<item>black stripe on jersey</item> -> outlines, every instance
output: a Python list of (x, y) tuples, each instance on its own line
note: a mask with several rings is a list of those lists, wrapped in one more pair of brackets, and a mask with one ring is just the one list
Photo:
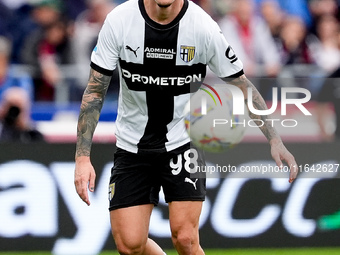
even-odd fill
[(91, 61), (91, 65), (90, 63), (91, 68), (98, 72), (107, 76), (112, 76), (113, 74), (113, 70), (111, 70), (105, 69), (99, 66), (92, 62)]
[[(144, 49), (144, 58), (143, 65), (148, 69), (151, 76), (158, 77), (169, 77), (169, 75), (176, 66), (177, 43), (179, 28), (179, 21), (184, 14), (187, 8), (187, 2), (178, 16), (169, 25), (162, 25), (152, 21), (147, 15), (142, 0), (140, 0), (139, 4), (141, 12), (145, 20)], [(153, 150), (166, 151), (165, 144), (168, 140), (166, 136), (168, 131), (166, 126), (172, 121), (174, 113), (174, 95), (169, 93), (168, 94), (169, 89), (165, 89), (161, 86), (152, 86), (154, 89), (146, 89), (146, 102), (148, 110), (148, 121), (144, 133), (137, 146), (138, 148), (138, 152)], [(162, 49), (168, 52), (173, 52), (176, 54), (170, 53), (174, 56), (171, 58), (156, 58), (148, 56), (147, 48), (150, 49)]]

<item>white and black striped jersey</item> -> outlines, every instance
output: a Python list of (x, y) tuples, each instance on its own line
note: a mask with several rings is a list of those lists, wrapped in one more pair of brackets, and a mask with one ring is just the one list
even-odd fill
[(243, 74), (242, 63), (236, 56), (222, 34), (216, 22), (198, 6), (191, 1), (185, 0), (182, 9), (179, 14), (171, 23), (164, 25), (159, 24), (150, 19), (147, 14), (142, 0), (129, 0), (115, 8), (107, 17), (99, 35), (97, 45), (93, 51), (91, 58), (91, 68), (109, 76), (118, 65), (120, 76), (120, 90), (116, 128), (117, 146), (128, 151), (136, 153), (147, 151), (170, 151), (190, 141), (183, 120), (183, 110), (190, 98), (191, 93), (197, 91), (205, 76), (207, 65), (219, 77), (237, 77)]

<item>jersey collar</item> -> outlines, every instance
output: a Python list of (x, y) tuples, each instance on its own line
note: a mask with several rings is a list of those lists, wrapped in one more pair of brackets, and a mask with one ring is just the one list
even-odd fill
[(188, 9), (188, 4), (189, 6), (188, 0), (184, 0), (184, 2), (183, 6), (181, 10), (177, 16), (173, 21), (166, 25), (160, 24), (152, 20), (147, 14), (146, 9), (145, 11), (144, 1), (142, 0), (138, 0), (139, 8), (142, 15), (147, 24), (157, 29), (164, 30), (168, 29), (174, 26), (179, 23), (179, 22), (184, 15), (187, 9)]

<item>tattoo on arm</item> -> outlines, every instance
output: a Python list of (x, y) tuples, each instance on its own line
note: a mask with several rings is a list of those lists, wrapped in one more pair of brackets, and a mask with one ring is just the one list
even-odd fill
[(102, 74), (92, 69), (91, 68), (88, 84), (84, 92), (80, 109), (77, 128), (77, 136), (76, 157), (83, 156), (90, 156), (90, 152), (91, 148), (93, 135), (99, 119), (100, 113), (111, 77)]
[[(245, 96), (245, 102), (248, 107), (248, 100), (252, 100), (252, 103), (255, 109), (260, 110), (264, 110), (268, 109), (266, 104), (263, 98), (259, 92), (253, 84), (247, 79), (245, 75), (244, 75), (232, 80), (224, 80), (229, 83), (234, 85), (240, 88)], [(268, 121), (267, 122), (268, 116), (266, 115), (257, 115), (249, 111), (249, 115), (259, 127), (262, 132), (268, 140), (269, 141), (270, 141), (274, 138), (280, 139), (280, 138), (276, 130), (273, 126), (272, 122)], [(252, 92), (252, 98), (248, 98), (248, 88), (251, 88)], [(257, 120), (263, 120), (261, 121), (255, 121)]]

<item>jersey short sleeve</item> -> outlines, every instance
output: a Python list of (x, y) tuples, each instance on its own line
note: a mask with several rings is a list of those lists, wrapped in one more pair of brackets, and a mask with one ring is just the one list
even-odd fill
[(221, 30), (216, 22), (212, 22), (210, 27), (211, 33), (211, 39), (209, 43), (207, 52), (208, 56), (208, 65), (212, 72), (214, 72), (218, 77), (223, 78), (227, 78), (240, 77), (243, 73), (243, 65), (240, 59), (236, 55), (231, 46), (227, 41), (226, 37), (222, 34)]
[[(115, 28), (110, 24), (114, 23), (112, 21), (113, 11), (107, 17), (103, 25), (99, 34), (97, 43), (95, 47), (92, 52), (91, 59), (91, 67), (96, 70), (106, 75), (112, 75), (114, 69), (116, 68), (119, 57), (119, 49), (117, 39), (117, 35), (116, 35), (119, 31), (119, 29), (115, 27)], [(119, 22), (115, 22), (115, 24), (119, 24)]]

